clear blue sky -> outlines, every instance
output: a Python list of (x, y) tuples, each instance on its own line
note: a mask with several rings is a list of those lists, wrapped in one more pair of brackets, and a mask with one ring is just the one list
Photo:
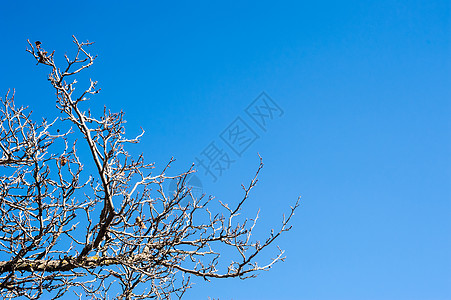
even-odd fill
[[(241, 183), (249, 181), (258, 164), (257, 152), (262, 155), (265, 165), (259, 186), (244, 209), (250, 218), (261, 207), (260, 237), (279, 224), (282, 215), (300, 194), (304, 200), (293, 222), (294, 229), (277, 242), (286, 252), (287, 260), (255, 279), (246, 281), (232, 280), (199, 283), (187, 295), (187, 299), (289, 299), (451, 299), (451, 5), (449, 1), (379, 1), (269, 1), (240, 1), (235, 3), (204, 1), (158, 3), (154, 2), (84, 1), (2, 1), (0, 8), (0, 70), (0, 92), (3, 96), (9, 88), (16, 88), (16, 102), (32, 107), (36, 118), (56, 115), (54, 94), (46, 79), (47, 70), (36, 67), (32, 57), (25, 52), (26, 39), (42, 41), (44, 49), (55, 49), (58, 60), (71, 45), (71, 35), (97, 42), (90, 52), (100, 55), (95, 65), (87, 76), (99, 81), (102, 92), (93, 99), (92, 106), (126, 111), (130, 136), (137, 133), (141, 125), (147, 132), (136, 152), (144, 152), (146, 158), (162, 166), (172, 155), (178, 159), (174, 171), (183, 170), (213, 142), (235, 160), (215, 183), (206, 173), (198, 174), (205, 191), (231, 203), (237, 202)], [(230, 150), (220, 135), (239, 116), (259, 137), (239, 156)], [(268, 120), (265, 132), (244, 111), (263, 90), (285, 112)], [(262, 256), (263, 261), (277, 251), (273, 248)]]

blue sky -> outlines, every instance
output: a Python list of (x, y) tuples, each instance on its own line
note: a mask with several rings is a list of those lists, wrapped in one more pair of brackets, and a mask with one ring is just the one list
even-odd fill
[[(258, 166), (258, 152), (266, 162), (259, 184), (244, 210), (250, 218), (261, 208), (259, 234), (262, 239), (271, 227), (278, 226), (282, 216), (301, 194), (303, 200), (293, 222), (294, 229), (277, 242), (286, 252), (287, 260), (255, 279), (198, 282), (185, 299), (341, 299), (451, 299), (451, 43), (451, 5), (449, 1), (378, 1), (242, 1), (233, 3), (205, 1), (169, 3), (109, 1), (85, 2), (3, 1), (0, 6), (1, 65), (0, 92), (3, 96), (9, 88), (16, 88), (16, 103), (31, 106), (36, 118), (56, 115), (54, 93), (46, 80), (47, 70), (36, 67), (32, 57), (25, 52), (27, 38), (41, 41), (46, 49), (55, 49), (57, 59), (71, 49), (71, 35), (97, 42), (89, 51), (99, 55), (96, 65), (80, 79), (80, 86), (90, 77), (99, 81), (102, 92), (92, 100), (91, 107), (125, 110), (131, 137), (142, 127), (147, 131), (139, 147), (132, 150), (163, 167), (172, 155), (178, 160), (173, 172), (185, 170), (213, 141), (235, 161), (215, 182), (200, 169), (198, 175), (206, 192), (233, 204), (241, 194), (239, 184), (248, 182)], [(239, 116), (259, 137), (239, 157), (222, 141), (220, 135)], [(285, 112), (268, 121), (264, 132), (244, 111), (264, 91)], [(262, 255), (262, 263), (277, 251), (273, 248)]]

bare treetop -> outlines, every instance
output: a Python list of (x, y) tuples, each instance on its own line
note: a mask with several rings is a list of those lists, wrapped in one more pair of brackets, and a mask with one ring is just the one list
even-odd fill
[[(165, 175), (173, 160), (160, 172), (155, 174), (153, 164), (146, 163), (141, 155), (133, 158), (127, 151), (127, 144), (137, 144), (144, 131), (134, 139), (125, 137), (124, 112), (113, 113), (105, 108), (102, 115), (96, 117), (88, 110), (82, 110), (81, 104), (100, 91), (92, 80), (87, 88), (76, 94), (76, 75), (93, 64), (95, 59), (87, 50), (93, 42), (80, 42), (73, 36), (77, 54), (72, 58), (65, 54), (66, 65), (61, 69), (54, 62), (54, 50), (50, 53), (44, 50), (47, 45), (39, 41), (30, 43), (28, 51), (40, 65), (48, 66), (51, 72), (48, 78), (56, 92), (57, 102), (56, 108), (63, 116), (52, 121), (33, 122), (26, 108), (14, 106), (14, 94), (9, 93), (1, 101), (0, 132), (0, 182), (1, 186), (0, 209), (0, 283), (2, 298), (58, 298), (67, 293), (77, 294), (81, 299), (87, 297), (95, 299), (163, 299), (180, 298), (190, 286), (190, 276), (198, 276), (205, 279), (238, 277), (242, 279), (256, 276), (260, 270), (268, 270), (277, 262), (284, 259), (284, 252), (280, 249), (273, 259), (263, 264), (256, 263), (257, 255), (284, 232), (292, 228), (288, 224), (299, 204), (299, 199), (283, 219), (279, 229), (273, 230), (261, 243), (251, 237), (258, 218), (246, 219), (239, 216), (263, 166), (262, 160), (254, 177), (243, 189), (243, 196), (234, 207), (219, 201), (218, 209), (211, 210), (213, 197), (196, 198), (186, 184), (187, 176), (195, 171), (193, 166), (185, 172), (176, 176)], [(177, 180), (177, 190), (169, 195), (164, 189), (165, 180)], [(89, 157), (79, 155), (81, 149), (88, 149)], [(59, 128), (69, 128), (74, 127), (62, 133)], [(226, 261), (224, 252), (233, 259)]]

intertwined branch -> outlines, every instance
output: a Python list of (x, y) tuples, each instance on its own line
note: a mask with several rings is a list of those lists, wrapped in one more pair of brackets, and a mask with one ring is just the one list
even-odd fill
[[(251, 240), (257, 219), (239, 219), (240, 210), (257, 182), (257, 177), (263, 165), (261, 159), (259, 168), (248, 186), (243, 186), (244, 197), (233, 207), (219, 201), (219, 211), (210, 211), (212, 197), (195, 198), (186, 184), (187, 178), (194, 171), (193, 167), (187, 171), (176, 176), (165, 175), (173, 160), (160, 172), (154, 175), (154, 166), (144, 162), (142, 155), (134, 159), (126, 150), (126, 145), (138, 143), (144, 132), (132, 140), (125, 137), (123, 112), (113, 113), (105, 108), (100, 118), (81, 108), (91, 95), (98, 93), (97, 82), (91, 80), (89, 87), (76, 96), (74, 76), (94, 63), (95, 58), (86, 51), (91, 42), (80, 43), (74, 36), (77, 51), (73, 59), (65, 55), (66, 67), (60, 70), (55, 63), (53, 52), (49, 55), (38, 41), (27, 50), (40, 64), (50, 67), (49, 81), (56, 91), (58, 109), (64, 116), (51, 122), (33, 123), (25, 108), (14, 106), (14, 95), (7, 94), (2, 103), (0, 122), (1, 129), (0, 142), (1, 193), (0, 200), (0, 294), (5, 298), (23, 297), (36, 299), (47, 293), (56, 299), (71, 290), (81, 297), (88, 296), (94, 299), (103, 299), (108, 296), (120, 299), (168, 299), (182, 296), (190, 284), (190, 275), (206, 278), (255, 277), (258, 271), (270, 269), (274, 263), (284, 259), (282, 250), (264, 266), (255, 261), (256, 256), (284, 232), (291, 228), (288, 224), (299, 204), (298, 200), (278, 229), (261, 242)], [(164, 191), (165, 180), (174, 180), (178, 182), (176, 191), (170, 195)], [(229, 262), (224, 261), (224, 252), (236, 257)], [(88, 155), (77, 154), (77, 149), (88, 149)], [(74, 127), (61, 134), (59, 128), (68, 128), (65, 123)]]

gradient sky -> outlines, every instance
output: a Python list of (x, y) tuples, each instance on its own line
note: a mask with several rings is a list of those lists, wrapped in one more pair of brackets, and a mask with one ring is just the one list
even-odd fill
[[(293, 220), (293, 229), (276, 243), (286, 250), (287, 261), (251, 280), (213, 280), (210, 284), (199, 280), (185, 299), (369, 299), (451, 299), (451, 5), (449, 1), (379, 1), (289, 1), (237, 1), (233, 3), (214, 1), (167, 2), (81, 1), (2, 1), (0, 5), (0, 70), (0, 92), (3, 96), (9, 88), (16, 88), (16, 103), (30, 106), (36, 118), (57, 116), (54, 93), (46, 79), (47, 69), (38, 66), (26, 51), (26, 39), (42, 41), (44, 49), (56, 49), (55, 57), (61, 61), (63, 53), (72, 51), (71, 35), (96, 42), (89, 52), (99, 55), (94, 67), (81, 77), (79, 89), (90, 77), (98, 81), (103, 92), (92, 98), (91, 107), (101, 108), (106, 105), (114, 111), (125, 110), (128, 134), (135, 135), (142, 127), (147, 131), (139, 147), (131, 149), (162, 167), (173, 155), (177, 160), (172, 172), (185, 170), (213, 142), (234, 160), (215, 182), (199, 168), (198, 176), (205, 192), (229, 203), (236, 203), (241, 195), (240, 184), (249, 182), (258, 165), (258, 152), (263, 157), (265, 165), (259, 183), (242, 213), (251, 217), (261, 208), (257, 237), (264, 238), (271, 228), (279, 226), (282, 216), (301, 194), (302, 203)], [(259, 137), (239, 156), (221, 139), (221, 135), (239, 116)], [(264, 130), (244, 111), (263, 91), (284, 111), (268, 119)], [(267, 261), (278, 250), (274, 247), (262, 254), (261, 263)]]

